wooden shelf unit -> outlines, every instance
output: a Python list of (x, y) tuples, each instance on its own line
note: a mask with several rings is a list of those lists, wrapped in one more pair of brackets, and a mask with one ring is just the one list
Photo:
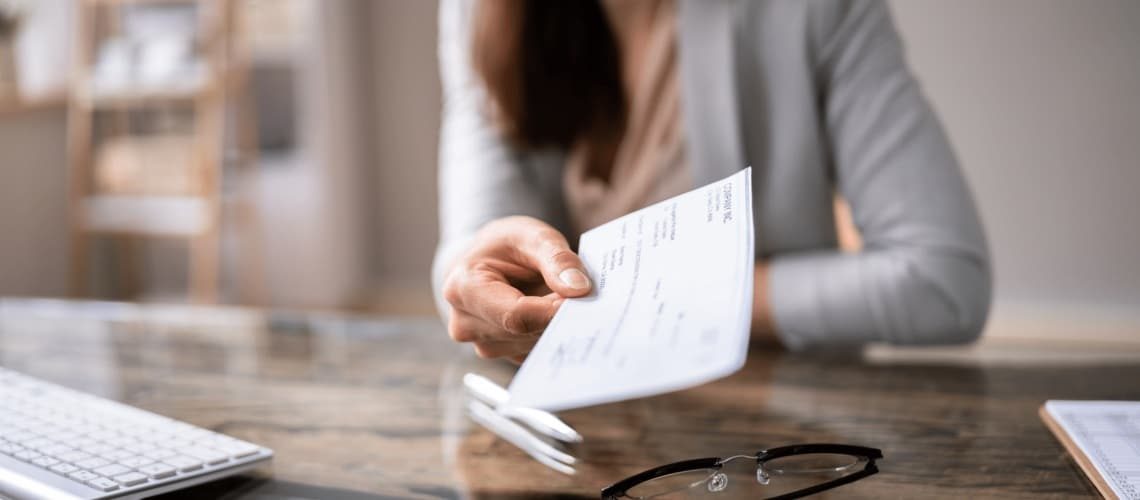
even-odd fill
[[(92, 237), (110, 237), (118, 240), (117, 250), (127, 255), (121, 268), (132, 267), (130, 256), (144, 238), (182, 238), (189, 244), (189, 298), (198, 303), (218, 302), (220, 296), (221, 236), (223, 220), (223, 170), (230, 167), (248, 170), (238, 177), (250, 183), (248, 197), (235, 209), (243, 226), (242, 247), (245, 260), (239, 286), (248, 303), (259, 303), (262, 283), (257, 217), (250, 198), (256, 191), (256, 125), (247, 101), (248, 53), (237, 31), (235, 0), (83, 0), (77, 3), (75, 46), (68, 106), (72, 256), (71, 280), (73, 295), (88, 296)], [(149, 5), (189, 5), (196, 11), (196, 56), (204, 66), (201, 84), (187, 88), (126, 87), (114, 92), (93, 92), (94, 57), (99, 44), (126, 6)], [(189, 110), (192, 120), (192, 147), (186, 152), (194, 188), (182, 196), (100, 193), (95, 181), (99, 135), (107, 129), (129, 137), (131, 117), (143, 112), (158, 112), (177, 106)], [(227, 155), (227, 117), (233, 117), (234, 146), (238, 153)], [(134, 279), (127, 275), (128, 287)]]

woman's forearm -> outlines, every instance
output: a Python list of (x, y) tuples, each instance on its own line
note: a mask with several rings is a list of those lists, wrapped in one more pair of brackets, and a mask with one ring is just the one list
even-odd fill
[(781, 343), (776, 333), (769, 299), (768, 278), (768, 266), (766, 262), (761, 261), (756, 263), (754, 271), (754, 285), (751, 330), (753, 340), (772, 345), (780, 345)]

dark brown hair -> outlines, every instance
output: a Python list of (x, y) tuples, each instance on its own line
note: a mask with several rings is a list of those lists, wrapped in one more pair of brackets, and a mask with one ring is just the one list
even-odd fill
[(621, 83), (619, 55), (613, 33), (598, 0), (480, 0), (475, 19), (472, 59), (475, 72), (481, 77), (494, 106), (495, 119), (508, 140), (517, 147), (533, 149), (547, 147), (570, 148), (578, 139), (587, 138), (603, 145), (616, 144), (624, 127), (626, 105)]

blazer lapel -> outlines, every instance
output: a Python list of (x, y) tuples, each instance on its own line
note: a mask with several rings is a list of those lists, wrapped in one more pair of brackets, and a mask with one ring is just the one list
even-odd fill
[(696, 185), (700, 186), (727, 176), (745, 167), (740, 131), (740, 112), (737, 87), (733, 18), (736, 5), (732, 0), (679, 0), (680, 4), (678, 28), (682, 106), (686, 131), (688, 155)]

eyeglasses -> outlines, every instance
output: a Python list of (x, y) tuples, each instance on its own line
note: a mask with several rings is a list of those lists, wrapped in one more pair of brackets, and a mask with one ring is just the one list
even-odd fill
[(755, 455), (740, 455), (723, 458), (714, 457), (688, 460), (669, 464), (650, 469), (618, 482), (602, 490), (601, 496), (603, 500), (660, 498), (670, 495), (687, 495), (698, 492), (718, 493), (729, 489), (729, 475), (725, 473), (725, 466), (733, 461), (756, 460), (755, 479), (758, 484), (779, 491), (768, 500), (783, 500), (803, 497), (847, 484), (879, 472), (874, 461), (883, 457), (879, 449), (839, 444), (805, 444), (775, 448), (759, 452)]

